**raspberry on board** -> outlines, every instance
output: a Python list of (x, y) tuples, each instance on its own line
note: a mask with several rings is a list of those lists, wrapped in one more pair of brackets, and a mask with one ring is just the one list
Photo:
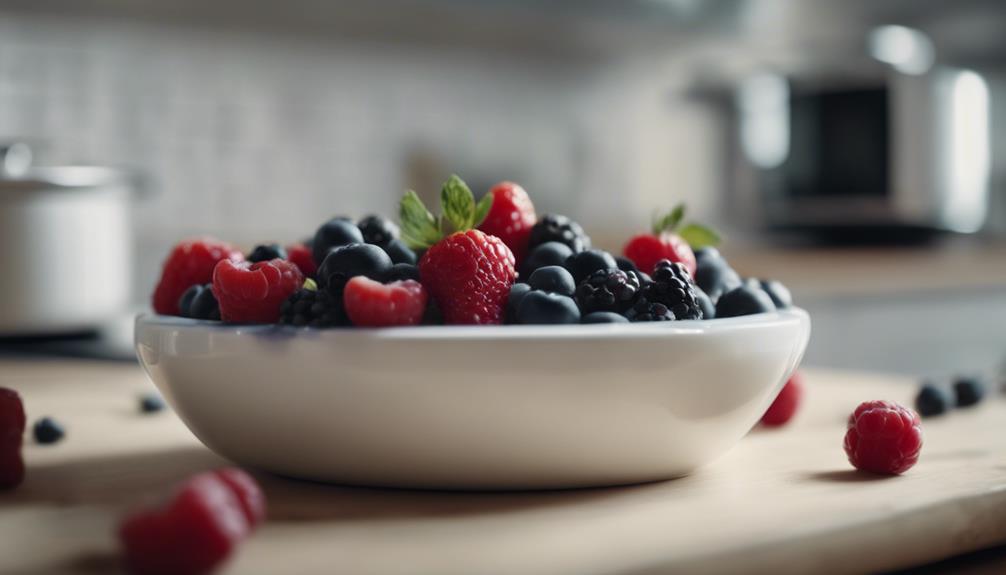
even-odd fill
[(847, 431), (844, 442), (844, 448), (851, 464), (858, 469), (880, 474), (901, 474), (915, 465), (918, 460), (922, 445), (921, 421), (917, 413), (894, 402), (882, 401), (868, 401), (859, 405), (849, 418)]
[(795, 372), (787, 382), (761, 419), (763, 425), (771, 427), (781, 426), (789, 422), (797, 411), (801, 402), (804, 388), (801, 375)]

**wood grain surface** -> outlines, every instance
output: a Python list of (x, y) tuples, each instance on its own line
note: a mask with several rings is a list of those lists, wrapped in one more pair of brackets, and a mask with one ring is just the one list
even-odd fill
[[(1006, 542), (1006, 401), (997, 396), (975, 408), (924, 422), (925, 442), (920, 463), (904, 476), (887, 478), (859, 474), (849, 467), (841, 447), (845, 418), (858, 402), (869, 399), (911, 400), (912, 382), (884, 376), (807, 370), (807, 402), (791, 426), (778, 430), (756, 429), (727, 455), (691, 476), (674, 481), (617, 488), (525, 493), (455, 493), (373, 489), (315, 484), (258, 473), (270, 503), (269, 519), (221, 572), (238, 574), (347, 573), (524, 574), (681, 573), (852, 573), (909, 567)], [(114, 530), (118, 518), (129, 508), (155, 499), (190, 474), (227, 463), (201, 446), (170, 411), (144, 416), (137, 409), (137, 396), (150, 385), (137, 366), (96, 362), (0, 360), (0, 385), (21, 391), (31, 420), (48, 414), (65, 423), (68, 433), (63, 442), (48, 447), (26, 442), (28, 477), (20, 489), (0, 494), (0, 572), (14, 574), (119, 573)]]

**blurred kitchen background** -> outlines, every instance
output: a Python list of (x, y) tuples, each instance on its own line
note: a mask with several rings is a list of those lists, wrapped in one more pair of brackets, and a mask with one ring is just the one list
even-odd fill
[(560, 212), (580, 221), (600, 246), (617, 252), (625, 238), (647, 227), (653, 212), (686, 201), (693, 217), (719, 227), (728, 238), (722, 250), (742, 273), (778, 278), (788, 284), (815, 322), (807, 364), (935, 375), (990, 370), (1006, 353), (1006, 33), (1006, 4), (997, 0), (628, 0), (624, 1), (420, 0), (244, 2), (240, 1), (0, 0), (0, 145), (23, 141), (33, 148), (35, 164), (114, 166), (142, 175), (143, 189), (132, 200), (131, 302), (145, 303), (171, 244), (183, 236), (209, 233), (245, 246), (264, 241), (295, 242), (332, 214), (394, 213), (403, 188), (432, 194), (451, 171), (461, 174), (479, 195), (501, 178), (521, 182), (542, 212)]

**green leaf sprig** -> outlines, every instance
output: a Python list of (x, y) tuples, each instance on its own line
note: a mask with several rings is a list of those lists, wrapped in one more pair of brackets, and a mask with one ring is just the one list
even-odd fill
[(689, 222), (682, 225), (686, 209), (684, 203), (679, 203), (668, 214), (654, 218), (652, 230), (654, 235), (659, 235), (663, 233), (675, 233), (679, 236), (694, 249), (718, 245), (722, 241), (722, 237), (713, 229), (695, 222)]
[(441, 189), (440, 200), (442, 215), (438, 218), (429, 211), (415, 192), (411, 190), (407, 190), (400, 202), (399, 211), (402, 239), (412, 249), (428, 249), (450, 233), (470, 230), (481, 224), (491, 209), (493, 198), (492, 194), (487, 194), (476, 204), (472, 191), (458, 175), (451, 175)]

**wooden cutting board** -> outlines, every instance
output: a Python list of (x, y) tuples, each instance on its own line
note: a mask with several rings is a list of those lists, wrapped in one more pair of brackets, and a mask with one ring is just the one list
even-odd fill
[[(756, 429), (725, 457), (689, 477), (667, 482), (618, 488), (528, 493), (452, 493), (369, 489), (320, 485), (259, 474), (270, 504), (269, 519), (223, 571), (227, 573), (433, 573), (438, 574), (545, 573), (578, 574), (608, 573), (863, 572), (915, 565), (1006, 542), (1006, 401), (996, 396), (978, 407), (924, 422), (925, 442), (920, 463), (903, 477), (880, 478), (852, 471), (841, 448), (845, 417), (862, 400), (883, 398), (909, 402), (914, 390), (911, 382), (890, 377), (806, 370), (808, 389), (805, 406), (789, 427), (772, 431)], [(95, 362), (0, 360), (0, 385), (21, 391), (31, 420), (48, 414), (67, 424), (67, 439), (54, 446), (25, 446), (29, 477), (18, 490), (0, 495), (0, 572), (25, 574), (118, 572), (114, 526), (126, 508), (158, 496), (188, 475), (226, 463), (199, 444), (170, 411), (148, 416), (137, 413), (137, 396), (149, 386), (139, 367)]]

